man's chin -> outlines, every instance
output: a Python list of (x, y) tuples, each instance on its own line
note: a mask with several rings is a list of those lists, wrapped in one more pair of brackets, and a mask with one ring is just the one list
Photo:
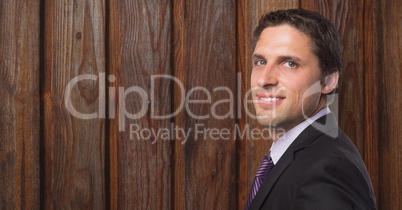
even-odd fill
[(262, 126), (266, 127), (270, 127), (274, 128), (278, 126), (277, 125), (275, 121), (271, 119), (267, 118), (259, 118), (261, 119), (257, 119), (258, 123)]

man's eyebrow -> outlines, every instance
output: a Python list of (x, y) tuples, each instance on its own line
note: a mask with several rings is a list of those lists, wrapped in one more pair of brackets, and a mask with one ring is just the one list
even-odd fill
[(263, 56), (259, 54), (253, 54), (252, 57), (252, 59), (265, 59), (264, 56)]
[(300, 61), (298, 62), (302, 61), (299, 57), (295, 56), (287, 55), (283, 55), (285, 56), (279, 56), (279, 57), (278, 59), (282, 61), (289, 60)]
[[(282, 55), (284, 56), (280, 56), (279, 55), (278, 60), (283, 61), (287, 60), (302, 61), (302, 59), (298, 58), (300, 57), (289, 55)], [(253, 54), (252, 57), (252, 59), (265, 59), (265, 57), (259, 54)]]

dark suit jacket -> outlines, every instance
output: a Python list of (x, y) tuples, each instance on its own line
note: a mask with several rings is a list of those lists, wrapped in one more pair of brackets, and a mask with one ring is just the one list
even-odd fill
[(332, 210), (365, 209), (376, 209), (374, 195), (372, 185), (363, 161), (356, 148), (347, 136), (338, 128), (334, 114), (329, 114), (315, 121), (319, 123), (319, 127), (310, 125), (298, 136), (271, 170), (255, 197), (250, 205), (249, 209), (290, 210)]

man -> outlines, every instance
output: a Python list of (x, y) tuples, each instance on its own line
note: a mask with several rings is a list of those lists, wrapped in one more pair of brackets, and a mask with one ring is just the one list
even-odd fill
[(263, 161), (256, 175), (245, 209), (316, 210), (376, 209), (375, 198), (370, 179), (363, 161), (356, 148), (347, 136), (338, 128), (335, 117), (328, 108), (328, 98), (335, 92), (342, 69), (340, 43), (337, 30), (330, 22), (318, 14), (303, 10), (293, 9), (268, 13), (262, 17), (254, 32), (255, 44), (254, 52), (252, 56), (253, 67), (251, 77), (252, 96), (259, 123), (264, 126), (268, 126), (283, 135), (272, 136), (273, 142), (272, 147)]

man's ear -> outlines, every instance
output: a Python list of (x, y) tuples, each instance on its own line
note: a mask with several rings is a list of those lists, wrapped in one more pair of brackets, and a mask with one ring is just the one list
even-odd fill
[(336, 71), (325, 77), (325, 83), (323, 84), (322, 91), (320, 91), (324, 94), (328, 94), (332, 92), (336, 87), (338, 83), (339, 77), (339, 71)]

